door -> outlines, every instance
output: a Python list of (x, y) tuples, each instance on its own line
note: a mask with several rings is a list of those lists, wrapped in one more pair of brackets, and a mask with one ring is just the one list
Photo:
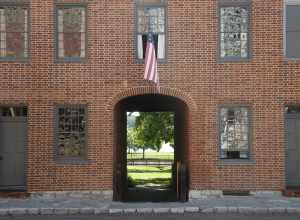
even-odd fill
[(114, 167), (115, 165), (114, 172), (114, 193), (113, 198), (114, 196), (114, 201), (124, 201), (126, 194), (125, 196), (127, 189), (127, 169), (126, 148), (126, 112), (123, 108), (119, 108), (115, 113), (115, 135), (116, 143), (114, 155)]
[(0, 117), (0, 189), (5, 189), (14, 190), (25, 189), (26, 182), (25, 171), (25, 158), (26, 160), (25, 152), (27, 140), (27, 126), (26, 117)]
[(286, 118), (286, 133), (287, 137), (286, 156), (286, 179), (287, 183), (286, 183), (288, 187), (300, 187), (300, 133), (300, 114), (293, 114), (291, 115), (287, 115)]

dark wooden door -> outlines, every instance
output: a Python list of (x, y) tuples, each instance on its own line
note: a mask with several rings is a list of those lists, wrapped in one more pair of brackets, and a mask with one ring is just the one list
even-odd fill
[(27, 126), (26, 117), (0, 117), (0, 189), (25, 189), (26, 184), (25, 165), (26, 155), (27, 133)]
[(188, 179), (187, 158), (187, 142), (186, 138), (188, 138), (184, 135), (187, 131), (187, 119), (186, 121), (187, 116), (186, 109), (183, 107), (176, 109), (175, 116), (175, 150), (176, 172), (174, 177), (173, 177), (176, 181), (176, 188), (177, 200), (183, 202), (187, 201), (188, 199)]
[(126, 132), (126, 127), (127, 123), (126, 118), (126, 112), (123, 108), (119, 108), (115, 113), (115, 123), (116, 123), (115, 127), (116, 143), (114, 155), (115, 155), (114, 160), (114, 200), (117, 201), (124, 201), (125, 199), (127, 188), (127, 168), (126, 147), (126, 141), (127, 137)]
[(286, 156), (286, 183), (288, 187), (300, 187), (300, 114), (292, 114), (286, 116), (286, 133), (287, 137)]

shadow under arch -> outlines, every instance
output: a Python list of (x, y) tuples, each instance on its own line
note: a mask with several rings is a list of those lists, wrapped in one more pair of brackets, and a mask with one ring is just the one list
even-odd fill
[[(145, 201), (160, 202), (173, 200), (178, 201), (187, 200), (187, 194), (188, 182), (179, 179), (176, 170), (176, 164), (178, 163), (187, 165), (188, 145), (188, 129), (189, 107), (187, 103), (181, 99), (175, 96), (148, 92), (144, 92), (144, 94), (138, 94), (129, 96), (119, 100), (115, 105), (114, 110), (114, 135), (113, 133), (114, 141), (114, 160), (113, 164), (114, 168), (113, 189), (113, 197), (115, 201)], [(128, 189), (127, 178), (127, 160), (126, 156), (127, 150), (127, 129), (126, 112), (136, 112), (134, 111), (147, 112), (161, 112), (163, 111), (174, 112), (174, 146), (175, 151), (174, 153), (175, 171), (172, 176), (173, 181), (173, 185), (170, 192), (172, 196), (165, 195), (160, 192), (155, 192), (145, 193), (141, 196), (136, 196), (133, 200)], [(182, 188), (186, 188), (186, 192), (182, 193)]]

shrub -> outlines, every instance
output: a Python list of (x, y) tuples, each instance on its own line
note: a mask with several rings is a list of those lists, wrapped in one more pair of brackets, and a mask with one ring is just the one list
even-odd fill
[(128, 176), (128, 187), (135, 187), (136, 185), (132, 177), (130, 176)]

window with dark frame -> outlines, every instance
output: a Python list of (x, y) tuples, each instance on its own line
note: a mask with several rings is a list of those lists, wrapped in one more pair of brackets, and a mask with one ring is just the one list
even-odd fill
[(56, 109), (57, 118), (56, 129), (56, 154), (57, 158), (62, 159), (86, 159), (86, 140), (87, 130), (86, 126), (87, 116), (87, 110), (86, 106), (82, 105), (68, 105), (66, 106), (58, 106)]
[(26, 106), (2, 106), (4, 107), (0, 107), (0, 117), (8, 117), (12, 118), (17, 117), (27, 117), (27, 113), (28, 111)]
[(86, 58), (86, 8), (83, 6), (74, 5), (72, 6), (58, 6), (57, 9), (57, 55), (58, 59), (67, 60), (78, 60)]
[(239, 1), (229, 3), (226, 0), (223, 5), (221, 0), (220, 3), (220, 15), (220, 44), (219, 48), (220, 52), (220, 60), (240, 60), (249, 58), (249, 22), (250, 14), (249, 10), (250, 6), (248, 1), (237, 2)]
[(285, 58), (292, 59), (299, 59), (300, 57), (300, 45), (299, 41), (300, 35), (300, 21), (299, 23), (300, 15), (300, 1), (290, 0), (286, 0), (285, 3), (286, 3), (285, 8)]
[(136, 26), (137, 32), (136, 36), (137, 58), (142, 61), (145, 57), (148, 33), (150, 32), (152, 34), (155, 46), (157, 59), (160, 60), (164, 60), (166, 57), (166, 15), (164, 1), (160, 0), (148, 0), (144, 1), (140, 0), (136, 0), (136, 6), (137, 22), (136, 20), (137, 28)]
[(288, 114), (300, 114), (300, 105), (289, 105), (291, 106), (286, 106), (285, 109), (285, 113)]
[(247, 107), (222, 107), (220, 110), (220, 141), (221, 159), (249, 159), (249, 111)]
[(20, 60), (28, 58), (28, 8), (24, 6), (14, 5), (8, 6), (0, 6), (0, 59)]

